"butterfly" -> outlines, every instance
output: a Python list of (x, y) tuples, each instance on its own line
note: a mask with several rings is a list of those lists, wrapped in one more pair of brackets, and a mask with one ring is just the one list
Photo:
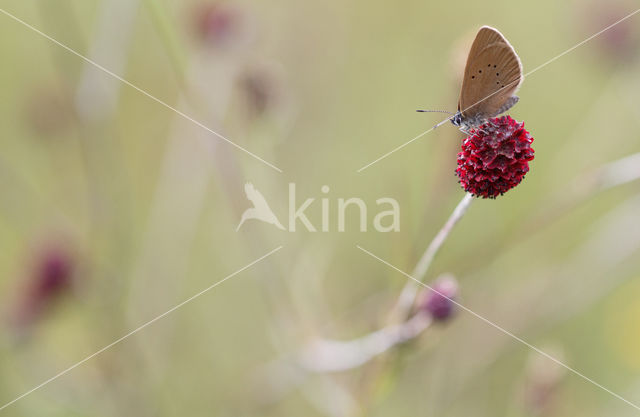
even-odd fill
[[(513, 47), (497, 29), (488, 26), (484, 26), (478, 31), (467, 58), (458, 104), (458, 111), (448, 120), (465, 132), (482, 124), (488, 119), (505, 112), (517, 103), (519, 99), (515, 94), (524, 79), (522, 64)], [(437, 127), (447, 120), (435, 126)]]

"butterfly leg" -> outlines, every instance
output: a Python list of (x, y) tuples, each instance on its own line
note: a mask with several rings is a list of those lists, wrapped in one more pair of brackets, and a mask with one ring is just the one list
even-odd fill
[[(471, 136), (475, 133), (470, 130), (466, 130), (466, 129), (461, 127), (459, 130), (468, 136)], [(489, 135), (490, 133), (480, 127), (476, 127), (475, 129), (481, 132), (486, 135)]]
[(472, 135), (471, 131), (468, 130), (462, 127), (460, 127), (459, 130), (468, 136), (472, 136)]

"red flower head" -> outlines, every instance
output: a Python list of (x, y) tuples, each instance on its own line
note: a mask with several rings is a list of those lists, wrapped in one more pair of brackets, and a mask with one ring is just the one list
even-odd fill
[(458, 155), (456, 173), (464, 189), (475, 196), (486, 198), (494, 198), (519, 184), (529, 170), (529, 163), (534, 157), (534, 150), (530, 147), (533, 140), (529, 132), (524, 129), (524, 122), (519, 123), (507, 115), (497, 118), (490, 119), (476, 129), (471, 130), (472, 134), (463, 141), (462, 150)]

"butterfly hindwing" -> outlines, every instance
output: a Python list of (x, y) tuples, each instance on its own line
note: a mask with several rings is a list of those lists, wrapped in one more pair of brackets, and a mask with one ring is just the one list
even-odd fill
[(491, 117), (501, 113), (509, 102), (516, 103), (512, 97), (520, 85), (523, 79), (521, 62), (513, 48), (500, 32), (493, 28), (484, 25), (479, 31), (472, 46), (467, 60), (458, 107), (462, 114), (463, 119), (474, 120)]

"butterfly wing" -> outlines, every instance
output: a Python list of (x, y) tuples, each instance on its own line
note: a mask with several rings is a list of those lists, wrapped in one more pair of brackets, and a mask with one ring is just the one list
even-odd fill
[(462, 112), (463, 119), (471, 120), (492, 117), (506, 110), (505, 106), (508, 102), (515, 103), (511, 98), (517, 90), (523, 80), (522, 64), (514, 49), (497, 29), (487, 26), (483, 26), (476, 36), (468, 56), (458, 105), (458, 110)]

